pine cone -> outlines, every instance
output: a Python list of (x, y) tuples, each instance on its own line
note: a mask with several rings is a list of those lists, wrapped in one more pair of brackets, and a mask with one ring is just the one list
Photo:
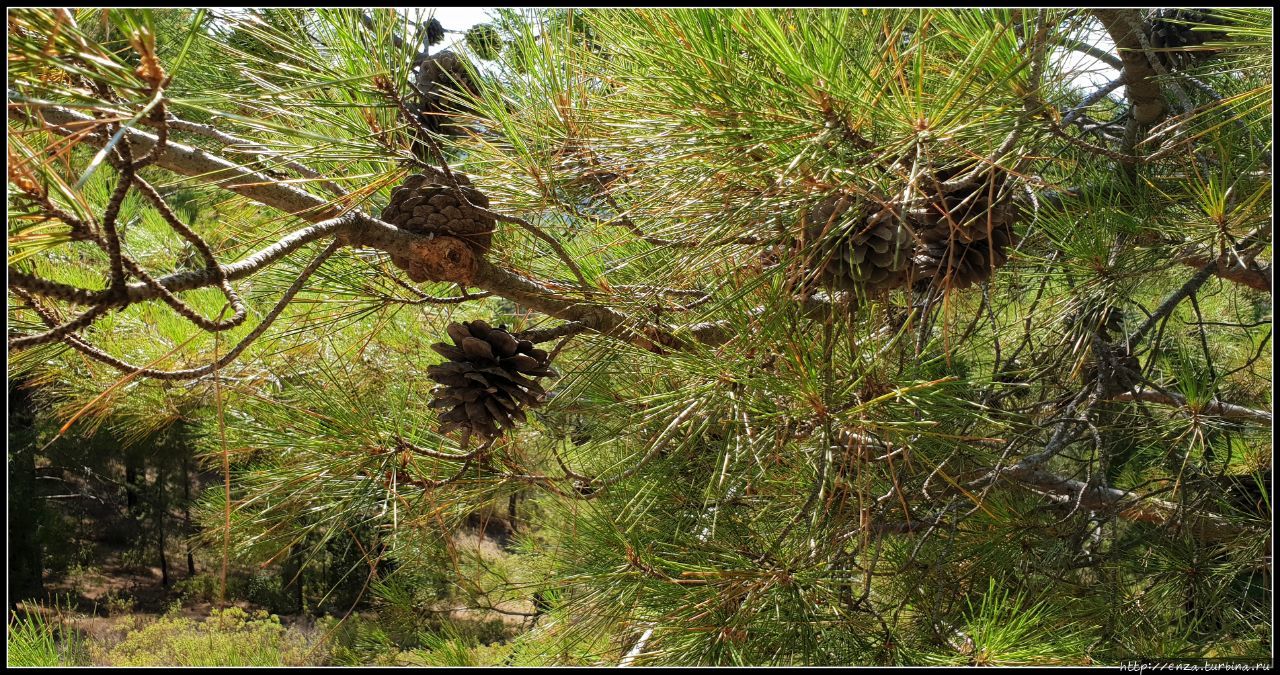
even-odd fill
[(1105, 388), (1110, 393), (1130, 390), (1140, 382), (1141, 364), (1137, 356), (1128, 351), (1125, 330), (1125, 314), (1122, 309), (1104, 304), (1091, 304), (1081, 310), (1067, 315), (1063, 321), (1069, 330), (1083, 330), (1086, 335), (1095, 334), (1101, 341), (1101, 351), (1095, 352), (1082, 364), (1081, 373), (1083, 382), (1095, 382), (1099, 376), (1098, 364), (1102, 363), (1106, 377)]
[(972, 170), (971, 165), (937, 173), (933, 179), (925, 179), (919, 186), (926, 194), (923, 207), (908, 211), (908, 219), (917, 244), (911, 267), (916, 290), (924, 290), (932, 286), (962, 289), (989, 278), (994, 270), (1007, 261), (1007, 249), (1014, 239), (1012, 225), (1018, 214), (1008, 194), (1002, 190), (1006, 178), (1003, 172), (991, 172), (968, 185), (940, 195), (938, 189), (944, 182)]
[(465, 35), (465, 40), (469, 48), (480, 58), (487, 61), (496, 59), (502, 53), (503, 41), (498, 29), (491, 24), (477, 24), (467, 31)]
[(1006, 263), (1008, 246), (1014, 241), (1012, 225), (1018, 214), (1008, 194), (1002, 191), (1006, 174), (994, 170), (942, 193), (944, 183), (973, 169), (972, 163), (920, 178), (911, 190), (905, 189), (893, 198), (864, 203), (856, 208), (852, 199), (839, 195), (823, 200), (804, 216), (806, 240), (818, 243), (809, 256), (817, 278), (841, 290), (883, 291), (911, 284), (917, 292), (933, 287), (964, 288), (989, 277), (994, 269)]
[(446, 32), (442, 24), (434, 17), (429, 20), (425, 26), (426, 42), (428, 46), (434, 46), (442, 42), (445, 36)]
[[(461, 239), (480, 257), (490, 249), (495, 220), (486, 214), (460, 202), (443, 174), (436, 170), (423, 174), (411, 175), (392, 192), (390, 200), (380, 215), (381, 219), (402, 229), (420, 234), (447, 235)], [(488, 209), (489, 201), (486, 195), (472, 187), (470, 179), (455, 170), (452, 174), (463, 194), (471, 204)], [(402, 269), (407, 269), (408, 260), (393, 254), (393, 262)]]
[(1148, 40), (1155, 51), (1154, 55), (1166, 69), (1173, 70), (1185, 68), (1215, 55), (1218, 51), (1214, 49), (1194, 49), (1208, 42), (1227, 39), (1226, 33), (1219, 31), (1193, 30), (1196, 24), (1225, 25), (1225, 21), (1207, 9), (1164, 9), (1158, 11), (1149, 22), (1147, 28)]
[(455, 122), (455, 116), (474, 113), (471, 108), (453, 99), (464, 94), (478, 95), (479, 89), (460, 57), (452, 51), (443, 51), (428, 58), (419, 64), (419, 71), (415, 82), (419, 95), (417, 110), (422, 124), (432, 132), (450, 135), (462, 135), (465, 127)]
[(819, 243), (811, 255), (818, 264), (818, 277), (840, 290), (861, 289), (871, 293), (904, 285), (907, 279), (906, 270), (913, 248), (910, 235), (890, 209), (852, 209), (853, 201), (845, 196), (839, 195), (825, 199), (805, 215), (806, 240)]
[(452, 322), (446, 329), (454, 344), (434, 343), (431, 348), (450, 360), (428, 368), (428, 377), (441, 385), (433, 390), (434, 397), (429, 407), (450, 409), (439, 415), (440, 432), (445, 433), (454, 429), (467, 429), (485, 438), (495, 438), (508, 428), (526, 421), (524, 407), (537, 407), (545, 400), (546, 392), (534, 378), (556, 374), (549, 366), (549, 354), (525, 340), (518, 340), (503, 328), (493, 328), (481, 319), (462, 324)]

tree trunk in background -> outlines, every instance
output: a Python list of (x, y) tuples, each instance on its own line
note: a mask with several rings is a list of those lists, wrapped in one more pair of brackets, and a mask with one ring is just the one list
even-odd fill
[(125, 483), (127, 516), (131, 532), (135, 534), (141, 530), (140, 515), (140, 504), (138, 480), (139, 469), (138, 460), (131, 457), (125, 457)]
[(9, 494), (10, 504), (21, 506), (9, 510), (9, 576), (8, 593), (11, 606), (24, 599), (40, 597), (43, 593), (43, 552), (39, 535), (41, 506), (36, 487), (35, 456), (34, 404), (28, 391), (11, 381), (9, 385), (9, 427), (8, 445)]
[(292, 545), (282, 567), (282, 589), (286, 597), (290, 599), (292, 605), (291, 610), (295, 613), (304, 612), (302, 574), (303, 552), (303, 545), (299, 542)]
[(183, 502), (184, 528), (186, 555), (188, 570), (188, 577), (194, 577), (196, 573), (193, 552), (191, 548), (190, 539), (193, 534), (193, 529), (191, 524), (190, 503), (190, 480), (188, 459), (184, 456), (182, 462)]
[(165, 486), (164, 464), (160, 463), (157, 467), (156, 487), (157, 491), (156, 526), (158, 537), (159, 560), (163, 587), (168, 588), (170, 584), (170, 579), (168, 571), (167, 557), (165, 549), (166, 537), (165, 524), (167, 513)]

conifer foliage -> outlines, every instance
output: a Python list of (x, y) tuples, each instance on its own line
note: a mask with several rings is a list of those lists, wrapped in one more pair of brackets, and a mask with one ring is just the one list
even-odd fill
[[(138, 444), (178, 421), (223, 483), (202, 497), (200, 542), (253, 565), (306, 571), (326, 548), (340, 550), (351, 601), (410, 623), (464, 609), (527, 618), (506, 657), (526, 665), (1087, 665), (1153, 657), (1261, 657), (1270, 655), (1272, 41), (1270, 10), (706, 8), (498, 10), (456, 50), (430, 52), (447, 28), (412, 10), (16, 9), (9, 17), (9, 379), (28, 383), (37, 426), (68, 439), (104, 428)], [(503, 563), (458, 551), (482, 514), (505, 513)], [(12, 469), (29, 487), (44, 455)]]

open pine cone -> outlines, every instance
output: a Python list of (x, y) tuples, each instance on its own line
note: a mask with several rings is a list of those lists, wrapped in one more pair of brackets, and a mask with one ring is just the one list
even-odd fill
[(1006, 174), (998, 170), (988, 172), (969, 184), (946, 192), (939, 192), (939, 187), (948, 180), (967, 173), (973, 166), (964, 166), (939, 173), (921, 185), (926, 194), (924, 206), (910, 211), (910, 223), (916, 243), (916, 253), (911, 263), (913, 284), (917, 291), (932, 287), (962, 289), (989, 278), (994, 270), (1007, 262), (1007, 250), (1014, 238), (1012, 226), (1019, 214), (1004, 186)]
[(433, 390), (434, 397), (429, 407), (450, 409), (439, 416), (441, 434), (456, 429), (468, 429), (484, 438), (495, 438), (508, 428), (526, 421), (525, 409), (540, 406), (547, 393), (536, 381), (537, 377), (557, 375), (549, 366), (549, 354), (525, 340), (518, 340), (503, 328), (493, 328), (481, 319), (462, 324), (453, 322), (446, 329), (454, 344), (436, 343), (431, 348), (450, 360), (428, 368), (428, 377), (441, 385)]
[(854, 201), (845, 196), (837, 195), (822, 201), (805, 216), (806, 240), (825, 242), (812, 254), (819, 267), (819, 276), (838, 290), (864, 289), (869, 292), (889, 289), (904, 285), (907, 279), (906, 268), (914, 249), (910, 233), (889, 210), (852, 209)]

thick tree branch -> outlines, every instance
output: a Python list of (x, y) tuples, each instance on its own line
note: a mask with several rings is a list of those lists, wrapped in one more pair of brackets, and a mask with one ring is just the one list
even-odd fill
[[(291, 170), (303, 177), (316, 182), (336, 195), (344, 194), (344, 190), (334, 182), (327, 180), (317, 171), (299, 162), (279, 157), (280, 153), (274, 152), (259, 144), (226, 133), (211, 126), (188, 121), (171, 116), (163, 122), (171, 129), (205, 137), (221, 142), (230, 149), (246, 152), (267, 160), (278, 162), (280, 166)], [(143, 123), (153, 126), (160, 123), (144, 118)]]
[(1203, 251), (1191, 250), (1178, 257), (1178, 262), (1193, 267), (1207, 267), (1211, 261), (1215, 263), (1212, 273), (1221, 278), (1260, 291), (1270, 293), (1272, 288), (1272, 265), (1260, 265), (1252, 261), (1246, 263), (1230, 253), (1225, 253), (1214, 259)]
[[(522, 276), (480, 260), (472, 281), (474, 285), (491, 291), (517, 303), (536, 309), (543, 313), (569, 321), (579, 322), (596, 331), (606, 334), (621, 335), (628, 318), (617, 311), (605, 306), (563, 296), (560, 288)], [(638, 339), (638, 335), (630, 334), (629, 339)], [(572, 290), (566, 286), (563, 291)]]
[(586, 330), (586, 326), (578, 322), (569, 322), (558, 326), (542, 329), (533, 329), (524, 331), (515, 335), (519, 339), (529, 340), (534, 343), (539, 343), (553, 340), (578, 334)]
[[(156, 160), (158, 165), (185, 176), (196, 177), (261, 203), (314, 222), (341, 215), (339, 206), (262, 173), (253, 171), (225, 159), (191, 146), (168, 142)], [(82, 133), (103, 124), (101, 121), (66, 108), (49, 106), (39, 108), (29, 107), (24, 111), (27, 115), (48, 125), (50, 131), (66, 136)], [(157, 136), (135, 129), (128, 129), (124, 133), (133, 148), (142, 153), (148, 153), (158, 144)], [(100, 146), (106, 141), (99, 134), (85, 138), (85, 142)]]
[(1165, 114), (1166, 108), (1160, 85), (1155, 80), (1157, 74), (1148, 58), (1134, 27), (1143, 25), (1139, 11), (1132, 9), (1097, 9), (1092, 12), (1101, 22), (1116, 46), (1123, 66), (1127, 96), (1133, 105), (1133, 117), (1138, 124), (1149, 125), (1155, 123)]
[[(1270, 425), (1274, 415), (1270, 412), (1222, 402), (1214, 401), (1206, 404), (1199, 409), (1204, 413), (1230, 418), (1248, 419)], [(1148, 389), (1137, 389), (1133, 391), (1118, 394), (1112, 399), (1119, 401), (1141, 401), (1181, 407), (1189, 407), (1188, 399), (1174, 393), (1161, 392)]]

